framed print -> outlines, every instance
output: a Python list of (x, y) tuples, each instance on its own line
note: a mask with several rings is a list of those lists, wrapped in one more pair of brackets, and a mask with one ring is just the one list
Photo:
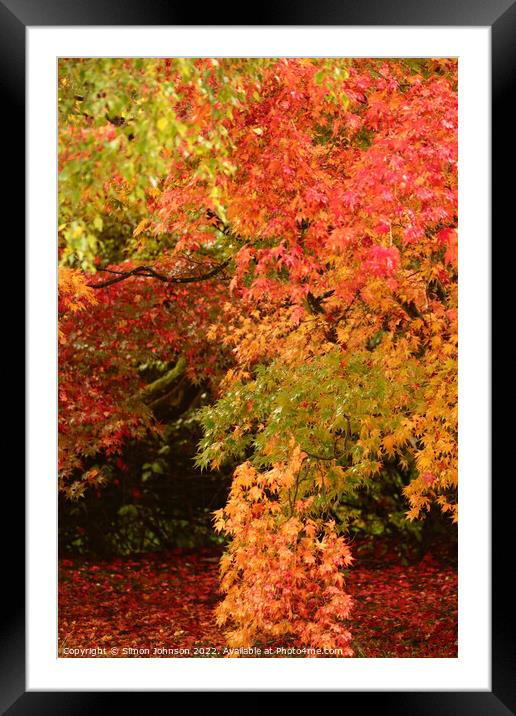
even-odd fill
[[(509, 714), (516, 710), (506, 589), (490, 590), (506, 571), (501, 525), (508, 521), (508, 491), (491, 507), (490, 385), (491, 221), (509, 189), (497, 181), (490, 201), (490, 129), (499, 130), (513, 65), (514, 8), (509, 2), (466, 8), (454, 1), (438, 8), (412, 3), (273, 10), (261, 23), (220, 25), (209, 10), (204, 25), (191, 25), (189, 12), (155, 3), (40, 3), (1, 0), (1, 48), (11, 137), (26, 123), (27, 368), (26, 595), (13, 575), (12, 608), (4, 614), (2, 712), (88, 713), (105, 702), (106, 692), (231, 691), (339, 691), (378, 702), (389, 713)], [(21, 534), (9, 546), (9, 574), (17, 575), (23, 562)], [(15, 163), (12, 183), (19, 195), (21, 162)], [(456, 536), (457, 475), (462, 513)]]

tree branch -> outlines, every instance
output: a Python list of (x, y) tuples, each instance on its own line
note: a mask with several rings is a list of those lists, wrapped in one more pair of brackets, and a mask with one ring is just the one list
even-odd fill
[(139, 266), (127, 272), (108, 270), (110, 269), (99, 269), (107, 272), (117, 274), (114, 278), (95, 283), (88, 283), (87, 286), (96, 289), (101, 289), (125, 280), (132, 276), (155, 278), (163, 282), (173, 284), (182, 284), (202, 281), (207, 280), (215, 276), (228, 266), (233, 258), (233, 255), (204, 274), (195, 276), (186, 276), (182, 277), (168, 276), (158, 272), (150, 266)]
[(169, 391), (172, 387), (183, 375), (186, 369), (187, 365), (186, 359), (180, 355), (174, 367), (165, 374), (153, 382), (147, 385), (140, 391), (139, 398), (149, 404), (156, 400), (158, 395), (159, 396)]

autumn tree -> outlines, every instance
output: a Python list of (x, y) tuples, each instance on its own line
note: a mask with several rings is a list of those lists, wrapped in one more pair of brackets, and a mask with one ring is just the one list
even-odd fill
[(306, 59), (78, 60), (62, 62), (61, 182), (62, 406), (63, 489), (83, 490), (93, 474), (70, 483), (87, 452), (112, 451), (128, 435), (156, 428), (137, 367), (152, 355), (163, 361), (169, 371), (184, 367), (194, 377), (211, 369), (216, 401), (199, 413), (204, 431), (197, 462), (215, 469), (229, 460), (238, 464), (226, 507), (215, 514), (215, 526), (232, 540), (221, 562), (223, 600), (217, 612), (232, 645), (247, 646), (263, 638), (293, 636), (306, 645), (340, 647), (349, 656), (351, 602), (345, 591), (343, 571), (353, 560), (346, 540), (348, 499), (377, 484), (386, 470), (405, 474), (408, 519), (423, 518), (433, 504), (457, 521), (457, 69), (455, 60)]

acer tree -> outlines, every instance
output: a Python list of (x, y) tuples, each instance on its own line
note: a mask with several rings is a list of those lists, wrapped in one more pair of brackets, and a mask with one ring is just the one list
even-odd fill
[[(221, 564), (223, 599), (216, 614), (232, 646), (247, 646), (269, 637), (293, 636), (305, 645), (338, 647), (351, 656), (349, 624), (352, 608), (342, 574), (353, 560), (346, 538), (354, 513), (348, 506), (381, 483), (386, 474), (401, 475), (409, 520), (424, 518), (433, 505), (457, 521), (457, 68), (455, 60), (303, 59), (69, 60), (61, 64), (60, 184), (61, 330), (60, 368), (62, 487), (72, 498), (103, 479), (101, 469), (88, 467), (88, 457), (115, 454), (124, 441), (161, 428), (152, 409), (152, 395), (185, 371), (192, 382), (208, 375), (215, 400), (198, 413), (204, 430), (196, 463), (203, 468), (237, 464), (227, 505), (215, 514), (215, 528), (231, 538)], [(148, 386), (142, 365), (158, 361), (163, 375)]]

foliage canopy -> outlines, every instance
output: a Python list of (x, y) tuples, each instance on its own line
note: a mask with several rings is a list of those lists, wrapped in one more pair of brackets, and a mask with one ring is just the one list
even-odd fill
[(60, 437), (60, 489), (72, 499), (109, 479), (100, 457), (117, 456), (126, 442), (163, 429), (152, 407), (183, 371), (190, 382), (208, 385), (215, 399), (198, 413), (204, 431), (196, 462), (203, 469), (237, 464), (227, 504), (215, 514), (215, 527), (232, 538), (221, 564), (224, 599), (217, 613), (233, 646), (245, 646), (267, 636), (296, 635), (304, 644), (349, 648), (350, 598), (345, 594), (343, 571), (353, 560), (345, 536), (351, 514), (345, 507), (361, 492), (375, 490), (386, 472), (402, 476), (409, 520), (424, 517), (434, 504), (457, 521), (457, 66), (455, 60), (351, 59), (73, 59), (59, 62)]

